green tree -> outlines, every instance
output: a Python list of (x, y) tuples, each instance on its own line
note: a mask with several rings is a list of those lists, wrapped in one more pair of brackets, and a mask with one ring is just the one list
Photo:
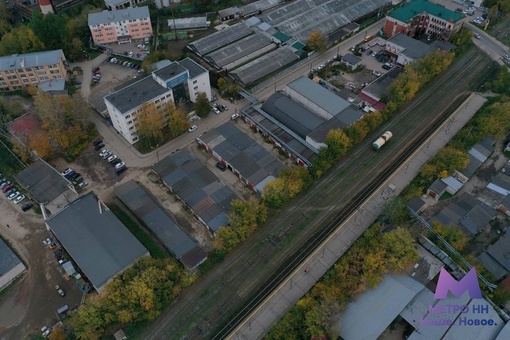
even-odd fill
[(1, 2), (0, 5), (0, 38), (1, 40), (2, 36), (10, 31), (12, 27), (11, 23), (12, 19), (11, 12), (9, 6), (7, 6), (7, 2)]
[(457, 250), (462, 251), (466, 247), (469, 240), (467, 236), (463, 232), (457, 228), (452, 226), (443, 226), (439, 221), (433, 221), (432, 224), (433, 230), (438, 234)]
[(170, 53), (166, 51), (154, 51), (146, 56), (143, 61), (141, 65), (142, 68), (148, 73), (152, 72), (153, 70), (151, 67), (151, 65), (161, 60), (163, 60), (167, 59), (173, 61), (179, 60), (178, 56), (173, 55)]
[(83, 51), (82, 53), (84, 47), (82, 41), (78, 38), (73, 38), (71, 42), (71, 43), (67, 57), (71, 60), (76, 61), (81, 59), (83, 55)]
[(269, 207), (276, 208), (280, 207), (310, 185), (312, 180), (311, 176), (307, 169), (299, 167), (282, 170), (279, 175), (278, 178), (266, 184), (263, 194), (262, 199)]
[(351, 146), (352, 145), (352, 141), (342, 129), (335, 129), (329, 131), (326, 137), (325, 142), (328, 147), (328, 152), (332, 152), (332, 160), (336, 161), (345, 155)]
[(140, 140), (144, 142), (146, 146), (153, 147), (163, 141), (163, 129), (165, 125), (165, 122), (160, 112), (156, 107), (154, 103), (147, 103), (142, 106), (137, 116), (138, 120), (136, 125), (138, 133)]
[(308, 45), (312, 50), (316, 51), (323, 52), (327, 49), (328, 43), (327, 36), (326, 38), (325, 34), (320, 31), (314, 31), (310, 34), (309, 38), (309, 42)]
[[(436, 156), (430, 161), (431, 164), (436, 166), (439, 173), (445, 172), (449, 175), (453, 174), (454, 170), (460, 170), (465, 168), (469, 162), (469, 158), (466, 152), (447, 146), (440, 150)], [(440, 177), (446, 177), (444, 176), (440, 175)]]
[(389, 263), (395, 266), (393, 269), (398, 271), (398, 268), (406, 268), (412, 265), (419, 257), (415, 245), (415, 241), (408, 230), (401, 227), (399, 227), (383, 235), (382, 240), (385, 253)]
[(208, 99), (206, 94), (204, 92), (200, 92), (197, 97), (196, 101), (193, 105), (195, 112), (198, 116), (202, 118), (207, 117), (211, 110), (211, 106)]
[(184, 113), (178, 108), (177, 108), (173, 102), (169, 101), (165, 109), (165, 115), (168, 116), (168, 126), (171, 136), (175, 138), (176, 137), (186, 132), (190, 125)]
[(221, 96), (227, 92), (229, 86), (227, 81), (223, 78), (219, 78), (218, 81), (218, 90)]
[(69, 53), (70, 42), (68, 29), (64, 18), (60, 16), (51, 13), (44, 16), (39, 12), (35, 11), (34, 10), (29, 26), (40, 40), (42, 41), (48, 50), (64, 49), (66, 54)]
[(409, 212), (407, 208), (407, 203), (402, 197), (398, 196), (390, 199), (385, 203), (384, 208), (382, 214), (388, 221), (392, 225), (399, 225), (407, 221), (410, 217)]
[(500, 285), (493, 291), (492, 295), (492, 299), (495, 304), (499, 306), (503, 306), (504, 305), (509, 301), (510, 301), (510, 291), (506, 286)]

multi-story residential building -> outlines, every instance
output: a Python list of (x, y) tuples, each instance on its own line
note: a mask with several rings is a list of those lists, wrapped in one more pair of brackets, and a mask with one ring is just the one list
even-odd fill
[(0, 57), (0, 92), (7, 92), (21, 89), (28, 86), (36, 86), (41, 82), (57, 79), (62, 79), (67, 80), (67, 72), (65, 66), (66, 60), (62, 50), (47, 51), (25, 54), (16, 54), (9, 56)]
[(448, 40), (452, 34), (460, 30), (462, 26), (462, 14), (452, 11), (441, 6), (424, 0), (413, 0), (404, 4), (387, 15), (383, 31), (388, 39), (399, 33), (412, 37), (416, 35), (428, 35), (440, 40)]
[[(134, 7), (141, 3), (146, 2), (143, 0), (103, 0), (105, 1), (105, 5), (111, 10), (118, 9), (116, 10), (132, 7)], [(173, 4), (177, 4), (183, 2), (180, 0), (153, 0), (154, 3), (158, 9), (171, 6)]]
[(162, 66), (148, 76), (109, 95), (104, 98), (108, 113), (115, 129), (132, 144), (138, 141), (138, 137), (136, 124), (137, 120), (137, 115), (141, 110), (143, 105), (147, 103), (154, 103), (158, 109), (163, 110), (169, 101), (177, 103), (190, 100), (195, 103), (198, 94), (201, 92), (205, 93), (208, 99), (211, 100), (211, 92), (209, 76), (209, 72), (204, 68), (188, 58), (181, 61), (175, 62), (166, 61), (159, 64)]
[(147, 42), (153, 33), (150, 18), (149, 10), (147, 6), (138, 7), (112, 11), (104, 11), (100, 13), (91, 13), (88, 17), (88, 24), (92, 34), (93, 40), (96, 45), (112, 43), (130, 43), (133, 41), (143, 41)]

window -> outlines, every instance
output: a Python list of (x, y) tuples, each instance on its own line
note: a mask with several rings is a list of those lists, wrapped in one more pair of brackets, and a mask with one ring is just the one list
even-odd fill
[(193, 84), (196, 84), (197, 82), (197, 80), (195, 80), (194, 79)]
[(21, 79), (22, 78), (26, 78), (26, 75), (24, 74), (20, 74)]
[(131, 120), (126, 123), (129, 125), (133, 124), (133, 121)]
[(195, 85), (194, 90), (198, 90), (198, 86), (196, 86)]
[(27, 83), (30, 81), (27, 79), (23, 79), (23, 82)]

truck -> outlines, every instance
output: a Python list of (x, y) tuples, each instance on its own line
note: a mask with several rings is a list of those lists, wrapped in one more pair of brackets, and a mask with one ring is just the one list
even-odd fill
[(385, 133), (374, 142), (372, 146), (374, 150), (378, 150), (391, 139), (393, 135), (392, 134), (390, 131), (386, 131)]

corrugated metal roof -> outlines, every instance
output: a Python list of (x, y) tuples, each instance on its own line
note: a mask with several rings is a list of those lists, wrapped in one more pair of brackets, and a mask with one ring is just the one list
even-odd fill
[(143, 6), (141, 7), (131, 7), (124, 9), (111, 11), (105, 10), (99, 13), (89, 13), (88, 18), (88, 25), (96, 25), (107, 24), (132, 20), (143, 19), (150, 19), (150, 15), (149, 10), (147, 6)]
[(63, 60), (65, 60), (62, 49), (59, 50), (45, 51), (26, 54), (12, 54), (14, 55), (0, 57), (0, 71), (12, 70), (16, 69), (25, 68), (29, 68), (39, 66), (44, 66), (58, 64)]

